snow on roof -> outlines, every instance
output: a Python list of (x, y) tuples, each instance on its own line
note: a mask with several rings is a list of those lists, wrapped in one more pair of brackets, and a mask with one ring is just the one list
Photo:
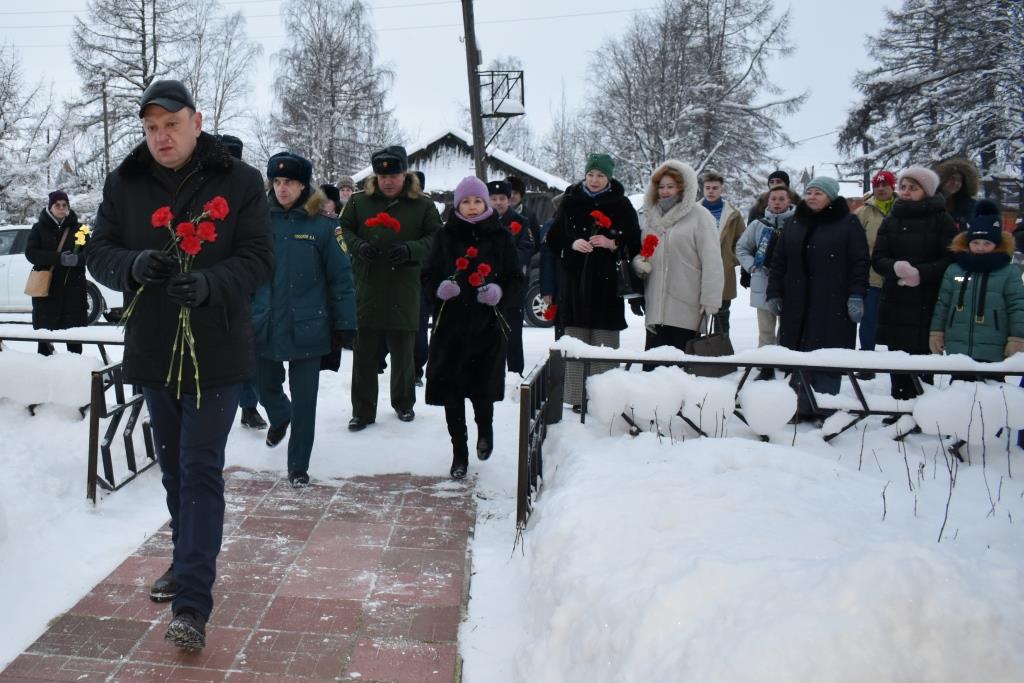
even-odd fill
[[(453, 190), (460, 180), (475, 173), (471, 155), (454, 152), (440, 155), (435, 159), (416, 164), (413, 170), (420, 170), (425, 174), (428, 191), (445, 190)], [(499, 148), (491, 147), (486, 152), (488, 157), (511, 167), (542, 182), (552, 189), (564, 191), (571, 183), (538, 168)], [(406, 148), (407, 154), (411, 157), (447, 135), (452, 135), (471, 148), (473, 135), (459, 128), (447, 128)], [(367, 166), (352, 176), (357, 183), (372, 175), (372, 166)]]

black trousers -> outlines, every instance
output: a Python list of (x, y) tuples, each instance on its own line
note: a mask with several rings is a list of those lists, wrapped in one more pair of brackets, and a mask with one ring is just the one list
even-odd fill
[[(446, 402), (444, 406), (447, 425), (449, 433), (452, 439), (453, 445), (465, 444), (468, 438), (466, 417), (465, 400), (460, 399)], [(487, 436), (493, 436), (493, 401), (481, 399), (471, 399), (478, 433)]]
[[(645, 351), (662, 346), (670, 346), (685, 352), (686, 343), (697, 336), (697, 331), (665, 325), (656, 325), (652, 328), (648, 327), (646, 333)], [(653, 370), (656, 366), (644, 363), (643, 371), (648, 372)]]
[(212, 589), (216, 575), (216, 560), (221, 547), (225, 509), (223, 472), (225, 447), (238, 407), (241, 383), (203, 390), (198, 408), (195, 395), (184, 394), (178, 399), (173, 388), (142, 388), (149, 414), (171, 522), (174, 573), (178, 588), (172, 606), (174, 613), (187, 606), (195, 609), (208, 619), (213, 608)]

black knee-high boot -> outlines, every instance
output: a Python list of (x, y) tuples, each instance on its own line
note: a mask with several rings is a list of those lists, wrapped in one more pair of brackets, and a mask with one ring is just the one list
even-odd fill
[(445, 413), (448, 430), (451, 437), (453, 449), (453, 457), (450, 472), (451, 477), (457, 480), (465, 478), (468, 467), (468, 439), (464, 400), (454, 401), (445, 404)]
[(488, 400), (481, 400), (479, 401), (473, 401), (474, 417), (477, 427), (478, 437), (476, 447), (478, 459), (482, 461), (486, 460), (491, 456), (493, 449), (493, 403)]

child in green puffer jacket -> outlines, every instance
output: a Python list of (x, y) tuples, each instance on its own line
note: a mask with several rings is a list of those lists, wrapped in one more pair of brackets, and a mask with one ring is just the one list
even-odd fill
[(1015, 242), (1011, 235), (1003, 232), (997, 207), (991, 202), (978, 203), (977, 211), (967, 230), (957, 235), (950, 247), (957, 259), (945, 272), (930, 326), (929, 345), (932, 353), (965, 354), (978, 361), (998, 362), (1024, 350), (1024, 287), (1019, 270), (1011, 262)]

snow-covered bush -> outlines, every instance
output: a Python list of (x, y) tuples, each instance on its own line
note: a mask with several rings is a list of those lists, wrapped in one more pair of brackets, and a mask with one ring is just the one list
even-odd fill
[(797, 395), (785, 380), (747, 382), (739, 394), (739, 402), (743, 415), (752, 431), (761, 435), (769, 435), (783, 428), (797, 410)]
[(91, 396), (91, 372), (103, 364), (101, 359), (95, 356), (65, 353), (57, 353), (51, 356), (45, 356), (6, 349), (0, 355), (0, 398), (6, 398), (24, 406), (51, 403), (77, 408), (89, 404)]
[(1004, 442), (1007, 437), (1006, 428), (1013, 430), (1024, 428), (1024, 389), (1003, 383), (955, 382), (946, 387), (940, 388), (926, 387), (925, 394), (918, 398), (914, 406), (913, 415), (915, 421), (925, 433), (951, 435), (970, 443), (985, 443), (994, 444)]

